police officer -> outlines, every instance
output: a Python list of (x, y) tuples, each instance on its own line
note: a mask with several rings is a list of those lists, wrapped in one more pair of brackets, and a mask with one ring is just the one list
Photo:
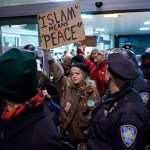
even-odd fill
[(146, 81), (150, 84), (150, 52), (144, 52), (141, 56), (141, 58), (142, 62), (140, 67), (144, 74), (144, 77)]
[[(140, 75), (140, 70), (142, 69), (138, 68), (138, 77), (132, 81), (132, 84), (133, 88), (137, 90), (140, 94), (144, 105), (145, 105), (149, 112), (150, 112), (150, 86)], [(126, 56), (134, 62), (137, 67), (138, 67), (138, 62), (136, 58), (136, 56), (133, 52), (129, 50), (124, 50), (126, 51), (120, 51), (122, 54)]]
[(138, 77), (138, 71), (137, 67), (134, 62), (120, 53), (113, 53), (108, 55), (108, 69), (106, 73), (105, 78), (109, 88), (106, 92), (104, 96), (101, 100), (97, 105), (93, 113), (93, 117), (91, 125), (89, 130), (88, 149), (91, 150), (121, 150), (125, 149), (136, 150), (142, 150), (145, 148), (146, 142), (145, 144), (146, 133), (148, 130), (148, 113), (142, 102), (140, 94), (132, 88), (130, 81)]
[[(150, 116), (150, 85), (144, 80), (144, 76), (142, 79), (141, 75), (141, 71), (140, 73), (141, 69), (139, 67), (138, 70), (138, 77), (132, 81), (132, 87), (137, 90), (140, 95), (141, 95), (142, 101), (144, 105), (147, 109), (147, 110), (149, 113), (149, 118)], [(121, 53), (133, 61), (136, 65), (138, 68), (138, 63), (135, 53), (127, 49), (128, 50), (122, 51), (120, 51)], [(146, 137), (147, 143), (148, 148), (150, 144), (150, 140), (149, 138), (150, 134), (150, 130), (147, 135), (147, 139)]]

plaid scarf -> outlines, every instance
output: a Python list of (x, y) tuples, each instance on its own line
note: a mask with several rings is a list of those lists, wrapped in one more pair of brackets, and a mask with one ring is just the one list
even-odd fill
[(29, 111), (30, 109), (38, 106), (42, 104), (43, 103), (43, 99), (44, 99), (43, 95), (40, 91), (36, 96), (32, 98), (28, 101), (27, 101), (19, 106), (15, 107), (11, 110), (9, 112), (8, 107), (8, 106), (7, 104), (3, 112), (1, 117), (3, 117), (1, 118), (5, 120), (9, 120), (11, 119), (19, 116), (25, 112)]

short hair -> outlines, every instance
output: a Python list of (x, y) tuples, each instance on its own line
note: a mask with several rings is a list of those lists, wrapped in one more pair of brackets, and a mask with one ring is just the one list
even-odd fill
[(71, 63), (71, 59), (73, 59), (69, 56), (65, 56), (63, 60), (63, 62), (67, 62)]
[(24, 49), (28, 50), (35, 51), (35, 47), (31, 44), (29, 44), (25, 46), (24, 45)]
[(141, 60), (144, 61), (145, 59), (149, 59), (150, 57), (150, 52), (144, 52), (141, 56)]

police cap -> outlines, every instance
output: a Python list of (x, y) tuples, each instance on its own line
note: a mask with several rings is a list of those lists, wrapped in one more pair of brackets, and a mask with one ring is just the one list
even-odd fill
[(133, 61), (122, 54), (120, 53), (111, 53), (113, 54), (109, 54), (108, 57), (108, 70), (111, 74), (120, 79), (125, 80), (130, 80), (135, 79), (138, 75), (138, 69), (136, 65)]

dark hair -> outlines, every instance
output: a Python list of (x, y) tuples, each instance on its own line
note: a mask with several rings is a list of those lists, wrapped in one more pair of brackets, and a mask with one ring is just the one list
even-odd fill
[(25, 46), (24, 45), (24, 49), (28, 50), (35, 51), (35, 47), (31, 44), (29, 44)]
[(84, 61), (84, 57), (81, 55), (77, 55), (75, 56), (71, 59), (71, 63), (74, 63), (72, 62), (77, 63), (83, 63)]
[(144, 52), (141, 56), (141, 60), (144, 61), (146, 59), (150, 58), (150, 52)]

